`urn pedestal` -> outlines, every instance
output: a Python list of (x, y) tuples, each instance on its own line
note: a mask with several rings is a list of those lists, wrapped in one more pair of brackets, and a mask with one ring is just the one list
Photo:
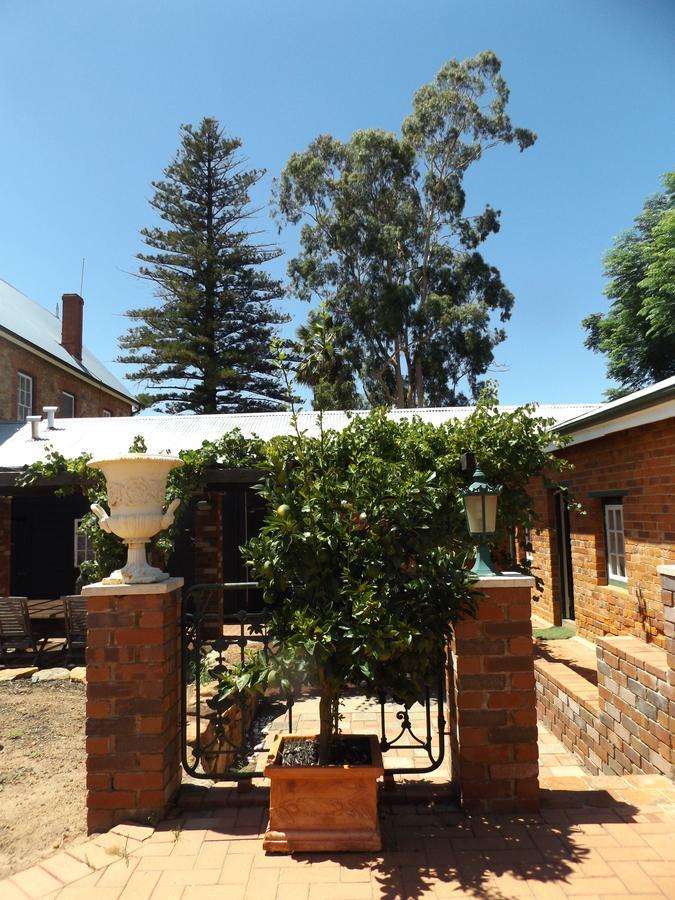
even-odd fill
[(163, 511), (167, 477), (171, 470), (184, 464), (180, 457), (131, 453), (114, 458), (93, 460), (88, 463), (90, 467), (101, 470), (106, 478), (110, 511), (109, 515), (99, 504), (92, 504), (91, 509), (97, 517), (101, 528), (120, 537), (128, 548), (127, 562), (123, 567), (102, 580), (102, 584), (145, 584), (154, 583), (168, 579), (169, 575), (158, 568), (148, 565), (145, 545), (153, 536), (173, 523), (174, 513), (181, 501), (176, 499)]

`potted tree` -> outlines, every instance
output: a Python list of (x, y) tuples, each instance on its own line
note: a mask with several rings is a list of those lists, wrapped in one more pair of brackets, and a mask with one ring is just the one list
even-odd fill
[(254, 658), (236, 680), (238, 690), (263, 690), (272, 686), (288, 691), (294, 683), (312, 684), (319, 692), (320, 726), (318, 735), (281, 735), (273, 745), (265, 772), (271, 782), (270, 821), (263, 846), (270, 851), (321, 850), (375, 850), (380, 846), (375, 783), (384, 770), (376, 736), (340, 734), (339, 698), (353, 685), (374, 694), (386, 689), (408, 705), (422, 698), (426, 685), (433, 682), (439, 658), (454, 621), (473, 610), (472, 577), (465, 566), (471, 549), (452, 476), (437, 477), (434, 449), (428, 444), (429, 429), (420, 422), (396, 423), (378, 411), (354, 419), (342, 433), (322, 429), (316, 438), (300, 433), (273, 441), (268, 448), (269, 475), (260, 489), (271, 510), (259, 536), (244, 548), (269, 608), (268, 628), (273, 649)]

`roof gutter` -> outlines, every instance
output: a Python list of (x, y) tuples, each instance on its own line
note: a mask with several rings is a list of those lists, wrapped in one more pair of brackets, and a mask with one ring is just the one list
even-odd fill
[(675, 398), (675, 382), (640, 396), (629, 397), (619, 401), (615, 401), (617, 405), (608, 404), (596, 411), (551, 427), (549, 431), (561, 434), (570, 434), (626, 416), (661, 404)]
[(27, 340), (19, 336), (4, 326), (0, 326), (0, 333), (8, 340), (23, 348), (30, 350), (33, 354), (70, 373), (74, 373), (78, 378), (118, 399), (121, 399), (140, 409), (140, 404), (136, 398), (118, 391), (91, 375), (87, 375), (80, 369), (67, 363)]

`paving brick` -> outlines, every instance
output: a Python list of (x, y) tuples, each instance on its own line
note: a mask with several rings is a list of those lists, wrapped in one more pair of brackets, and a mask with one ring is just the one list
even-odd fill
[(52, 891), (57, 890), (62, 887), (62, 883), (56, 878), (40, 866), (34, 866), (13, 875), (12, 880), (14, 886), (18, 887), (29, 897), (34, 898), (38, 898)]

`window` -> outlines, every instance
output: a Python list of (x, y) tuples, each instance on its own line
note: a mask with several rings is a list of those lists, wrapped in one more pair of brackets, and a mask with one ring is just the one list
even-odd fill
[(67, 418), (71, 418), (75, 417), (75, 396), (67, 392), (63, 391), (62, 393), (61, 412), (62, 417)]
[(78, 569), (84, 560), (94, 559), (94, 554), (93, 549), (87, 535), (80, 531), (80, 526), (82, 522), (82, 518), (78, 518), (74, 520), (74, 566)]
[(103, 417), (112, 417), (112, 415), (111, 411), (107, 409), (103, 409), (102, 414)]
[(607, 570), (608, 583), (626, 587), (627, 580), (625, 556), (623, 503), (610, 502), (605, 504), (604, 511)]
[(27, 416), (32, 414), (33, 402), (33, 377), (20, 372), (18, 374), (17, 417), (18, 421), (25, 421)]

